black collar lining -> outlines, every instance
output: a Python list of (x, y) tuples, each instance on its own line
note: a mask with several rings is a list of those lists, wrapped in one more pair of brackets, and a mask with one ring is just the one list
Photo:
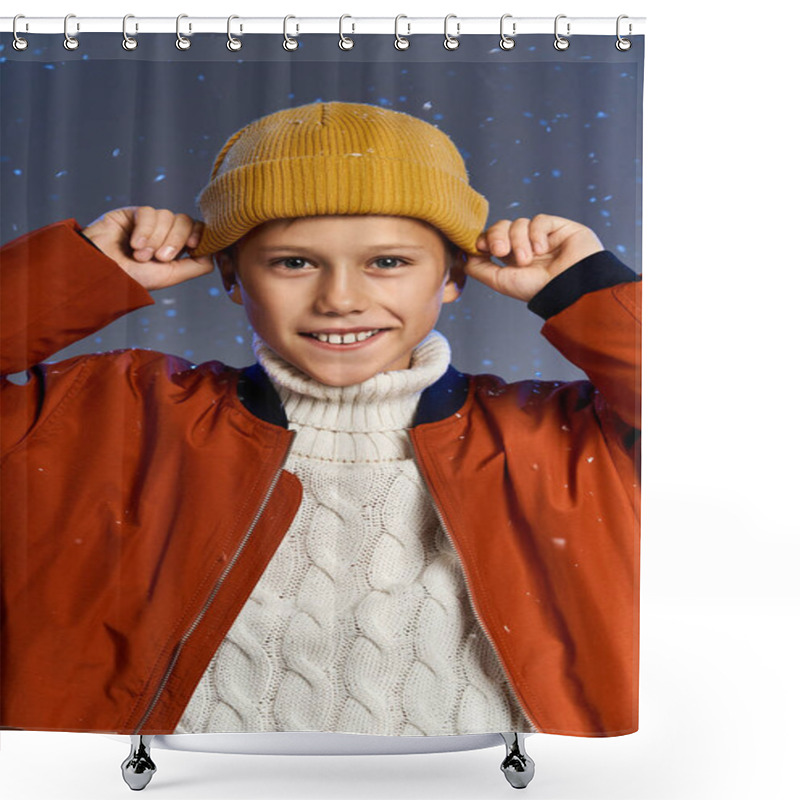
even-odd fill
[[(414, 426), (439, 421), (457, 412), (465, 404), (469, 390), (469, 377), (450, 366), (443, 376), (422, 392), (413, 422)], [(239, 400), (248, 411), (260, 419), (283, 428), (288, 428), (288, 421), (278, 393), (268, 376), (258, 362), (241, 370), (237, 388)]]

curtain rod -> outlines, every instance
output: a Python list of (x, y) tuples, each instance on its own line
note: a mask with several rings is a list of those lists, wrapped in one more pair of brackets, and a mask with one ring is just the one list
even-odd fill
[[(237, 35), (258, 34), (282, 34), (286, 32), (292, 36), (310, 33), (349, 34), (395, 34), (396, 30), (402, 37), (418, 34), (445, 34), (445, 17), (359, 17), (346, 15), (342, 17), (234, 17), (231, 21), (231, 32)], [(549, 33), (553, 34), (557, 27), (560, 35), (639, 35), (644, 33), (645, 17), (572, 17), (565, 15), (554, 17), (517, 17), (505, 14), (502, 26), (506, 36)], [(122, 32), (123, 18), (70, 15), (63, 17), (40, 17), (19, 15), (16, 22), (17, 34), (63, 34), (66, 27), (70, 36), (77, 36), (83, 33)], [(204, 17), (185, 15), (178, 17), (139, 17), (129, 14), (126, 24), (127, 35), (176, 32), (180, 27), (180, 33), (185, 36), (195, 33), (228, 33), (229, 17)], [(452, 36), (478, 34), (500, 33), (501, 17), (463, 17), (448, 15), (447, 30)], [(0, 32), (13, 32), (15, 17), (0, 17)]]

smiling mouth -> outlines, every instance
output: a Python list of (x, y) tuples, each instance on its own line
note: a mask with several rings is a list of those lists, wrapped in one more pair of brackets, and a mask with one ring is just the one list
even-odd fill
[(372, 329), (355, 332), (339, 333), (317, 333), (311, 332), (300, 334), (314, 339), (323, 343), (337, 345), (346, 345), (364, 342), (387, 329)]

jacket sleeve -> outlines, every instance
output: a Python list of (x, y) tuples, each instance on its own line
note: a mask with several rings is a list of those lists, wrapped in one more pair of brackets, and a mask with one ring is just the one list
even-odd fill
[(608, 406), (625, 425), (640, 430), (641, 380), (641, 278), (607, 250), (587, 257), (554, 279), (529, 302), (528, 307), (546, 320), (541, 332), (564, 356), (585, 372)]
[[(39, 364), (63, 348), (98, 330), (129, 311), (153, 303), (149, 293), (81, 234), (75, 220), (71, 219), (50, 225), (17, 238), (0, 249), (0, 416), (1, 421), (0, 440), (4, 452), (20, 443), (45, 411), (45, 404), (51, 405), (64, 396), (85, 357), (71, 360), (74, 368), (56, 371)], [(27, 380), (8, 377), (27, 370)]]
[(69, 219), (45, 227), (15, 239), (0, 249), (0, 369), (3, 376), (25, 370), (136, 308), (154, 303), (149, 293), (114, 262), (80, 234), (77, 221)]

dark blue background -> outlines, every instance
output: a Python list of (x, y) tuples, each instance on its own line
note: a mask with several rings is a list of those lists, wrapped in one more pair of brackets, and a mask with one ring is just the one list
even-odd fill
[[(359, 35), (351, 52), (340, 51), (336, 35), (307, 35), (296, 52), (285, 52), (280, 35), (251, 35), (237, 54), (226, 50), (224, 34), (194, 35), (189, 51), (177, 51), (173, 34), (141, 35), (137, 51), (124, 51), (118, 34), (83, 34), (77, 51), (67, 52), (59, 35), (30, 35), (28, 52), (14, 52), (9, 34), (0, 35), (0, 237), (3, 242), (54, 220), (74, 217), (84, 226), (109, 209), (125, 205), (153, 205), (200, 216), (194, 200), (206, 182), (215, 155), (230, 134), (253, 119), (279, 109), (321, 100), (363, 101), (414, 114), (438, 126), (452, 137), (465, 158), (473, 186), (490, 200), (490, 222), (544, 212), (573, 218), (595, 229), (606, 247), (639, 272), (641, 257), (641, 109), (644, 38), (636, 36), (628, 53), (617, 52), (613, 36), (574, 36), (567, 52), (556, 52), (548, 35), (519, 37), (514, 51), (502, 51), (495, 35), (464, 36), (457, 51), (446, 51), (439, 36), (413, 36), (408, 51), (396, 51), (391, 35)], [(165, 350), (199, 361), (216, 358), (238, 366), (253, 362), (249, 328), (240, 309), (225, 298), (215, 275), (155, 294), (156, 305), (136, 312), (59, 355), (132, 346)], [(581, 375), (537, 335), (541, 322), (520, 303), (497, 295), (472, 281), (458, 303), (444, 307), (439, 328), (452, 342), (455, 366), (470, 372), (493, 372), (512, 380), (530, 376), (567, 379)]]

